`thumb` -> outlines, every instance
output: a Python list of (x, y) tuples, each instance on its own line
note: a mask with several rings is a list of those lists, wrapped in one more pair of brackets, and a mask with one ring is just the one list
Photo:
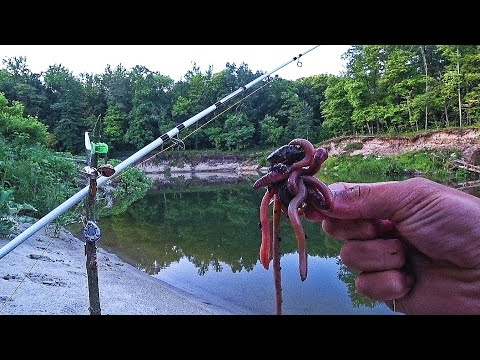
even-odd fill
[[(413, 186), (414, 179), (402, 181), (398, 181), (360, 184), (348, 183), (337, 183), (329, 185), (333, 193), (333, 210), (324, 214), (329, 217), (341, 219), (387, 219), (394, 222), (397, 222), (410, 216), (412, 212), (412, 204), (417, 204), (424, 198), (423, 194), (427, 195), (427, 189), (423, 190), (424, 187)], [(412, 187), (416, 189), (416, 192), (412, 191)]]

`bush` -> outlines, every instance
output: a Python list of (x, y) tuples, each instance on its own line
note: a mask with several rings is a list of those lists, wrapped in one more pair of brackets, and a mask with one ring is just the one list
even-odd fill
[[(2, 189), (0, 211), (1, 222), (0, 227), (4, 235), (13, 230), (16, 223), (15, 216), (28, 211), (31, 216), (42, 217), (58, 206), (87, 185), (86, 179), (79, 172), (84, 165), (73, 162), (71, 153), (59, 153), (39, 145), (23, 145), (10, 142), (0, 136), (0, 179), (3, 179), (3, 183), (8, 183), (9, 189)], [(142, 172), (135, 168), (130, 168), (111, 181), (113, 185), (104, 191), (102, 186), (97, 194), (97, 215), (102, 216), (121, 213), (132, 203), (145, 195), (146, 191), (150, 188), (151, 182)], [(57, 218), (54, 223), (62, 225), (73, 222), (78, 222), (85, 211), (82, 206), (84, 202), (80, 202), (73, 210), (66, 212)], [(113, 165), (118, 164), (120, 160), (110, 160)]]
[(32, 218), (26, 218), (22, 216), (25, 212), (29, 213), (37, 212), (35, 208), (29, 204), (19, 204), (13, 201), (12, 190), (1, 188), (0, 191), (0, 236), (7, 236), (17, 229), (16, 228), (19, 224), (19, 222), (25, 222), (30, 220)]
[(36, 117), (24, 116), (24, 106), (18, 102), (13, 103), (13, 105), (9, 105), (7, 100), (3, 93), (0, 93), (0, 135), (7, 139), (19, 141), (23, 144), (35, 144), (37, 143), (47, 145), (53, 141), (53, 136), (48, 133), (46, 125), (39, 121)]
[(67, 158), (70, 154), (65, 154), (57, 153), (40, 145), (21, 145), (17, 143), (13, 144), (4, 139), (0, 139), (0, 146), (2, 149), (0, 153), (0, 158), (3, 159), (0, 163), (0, 172), (10, 184), (16, 200), (19, 203), (28, 203), (33, 205), (38, 211), (37, 216), (43, 216), (75, 193), (76, 189), (82, 185), (82, 183), (78, 176), (79, 170), (79, 166)]
[[(101, 187), (97, 196), (97, 212), (98, 216), (107, 216), (119, 214), (123, 212), (133, 203), (139, 199), (144, 197), (148, 190), (151, 188), (152, 180), (139, 170), (133, 167), (128, 169), (114, 177), (111, 181), (111, 187)], [(115, 166), (119, 164), (119, 160), (113, 159), (109, 162)]]

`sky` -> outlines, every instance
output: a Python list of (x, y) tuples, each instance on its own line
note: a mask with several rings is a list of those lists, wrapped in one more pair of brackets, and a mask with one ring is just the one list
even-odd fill
[[(35, 73), (46, 71), (50, 65), (59, 64), (64, 66), (77, 76), (82, 73), (102, 74), (108, 64), (114, 69), (119, 63), (129, 70), (136, 65), (142, 65), (149, 69), (171, 77), (175, 81), (179, 81), (192, 66), (195, 62), (203, 73), (212, 65), (214, 74), (224, 69), (227, 62), (234, 63), (238, 66), (243, 62), (247, 64), (250, 70), (268, 72), (313, 48), (316, 45), (0, 45), (0, 60), (16, 56), (26, 56), (28, 68)], [(302, 67), (297, 66), (296, 60), (273, 74), (289, 80), (321, 74), (330, 74), (339, 75), (344, 69), (345, 62), (341, 59), (341, 55), (348, 49), (350, 45), (321, 45), (300, 58)], [(5, 67), (0, 63), (0, 69)]]

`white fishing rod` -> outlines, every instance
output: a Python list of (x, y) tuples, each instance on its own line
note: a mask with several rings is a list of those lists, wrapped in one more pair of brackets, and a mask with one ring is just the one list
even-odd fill
[[(204, 110), (175, 127), (129, 157), (115, 167), (115, 174), (118, 174), (167, 141), (173, 138), (181, 131), (187, 128), (201, 119), (244, 91), (296, 60), (299, 61), (300, 58), (320, 46), (318, 44), (310, 49), (294, 57), (288, 61), (238, 89)], [(68, 210), (89, 194), (89, 186), (86, 186), (56, 208), (40, 219), (9, 242), (0, 249), (0, 259), (5, 256), (31, 236)], [(109, 177), (102, 176), (97, 179), (97, 187), (104, 185), (109, 179)]]

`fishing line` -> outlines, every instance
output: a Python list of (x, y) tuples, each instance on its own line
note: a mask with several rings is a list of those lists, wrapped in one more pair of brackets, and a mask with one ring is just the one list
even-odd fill
[[(264, 74), (253, 80), (247, 84), (240, 87), (236, 90), (200, 112), (165, 133), (123, 161), (114, 168), (116, 173), (120, 173), (141, 159), (155, 149), (178, 134), (185, 129), (191, 126), (202, 118), (211, 113), (241, 93), (267, 78), (272, 74), (308, 53), (319, 47), (319, 44), (310, 49), (292, 58), (283, 64)], [(89, 194), (89, 186), (86, 186), (40, 219), (9, 242), (0, 249), (0, 259), (5, 256), (39, 230), (44, 227), (78, 203)], [(100, 176), (97, 180), (97, 188), (102, 186), (111, 179), (106, 176)]]
[[(273, 82), (277, 78), (271, 78), (270, 80), (260, 87), (249, 94), (242, 98), (232, 105), (201, 125), (194, 130), (193, 129), (190, 133), (183, 137), (183, 140), (187, 138), (207, 125), (223, 114), (230, 110), (234, 107), (266, 86)], [(118, 178), (122, 176), (129, 171), (156, 157), (156, 156), (173, 147), (178, 144), (174, 141), (174, 143), (166, 147), (153, 155), (137, 164), (133, 167), (117, 175), (114, 174), (111, 178)]]
[[(216, 115), (186, 135), (182, 140), (171, 138), (173, 143), (164, 148), (146, 159), (142, 161), (130, 168), (121, 173), (117, 173), (110, 177), (110, 179), (118, 179), (130, 171), (136, 168), (146, 162), (150, 161), (162, 153), (176, 146), (180, 143), (182, 143), (184, 148), (183, 140), (189, 137), (206, 126), (210, 123), (242, 102), (246, 99), (262, 89), (266, 86), (270, 84), (277, 79), (276, 77), (274, 78), (270, 78), (260, 87), (256, 89), (239, 100), (226, 109)], [(83, 207), (80, 203), (72, 212), (74, 213), (78, 210), (78, 206)], [(77, 222), (73, 221), (72, 223)]]

